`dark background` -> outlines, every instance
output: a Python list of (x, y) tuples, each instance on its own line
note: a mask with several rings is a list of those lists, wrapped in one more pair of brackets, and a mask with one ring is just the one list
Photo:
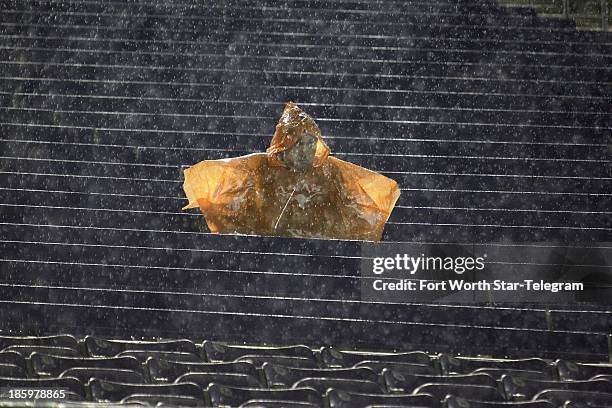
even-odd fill
[[(284, 2), (237, 0), (204, 6), (198, 2), (4, 1), (0, 2), (0, 232), (0, 311), (3, 331), (34, 334), (64, 332), (118, 337), (163, 336), (252, 342), (330, 344), (346, 347), (413, 348), (460, 352), (481, 351), (511, 355), (577, 354), (585, 358), (607, 358), (612, 318), (610, 307), (591, 303), (507, 306), (491, 302), (478, 306), (375, 303), (360, 301), (360, 242), (211, 235), (198, 211), (183, 212), (182, 169), (199, 161), (265, 150), (285, 102), (292, 99), (315, 118), (335, 156), (381, 172), (398, 181), (403, 192), (386, 228), (384, 241), (505, 245), (509, 243), (547, 242), (560, 247), (592, 247), (605, 255), (570, 266), (599, 285), (610, 281), (610, 159), (612, 39), (608, 33), (576, 32), (573, 21), (538, 17), (528, 8), (505, 9), (491, 1), (383, 2), (288, 0)], [(509, 258), (502, 272), (516, 275), (524, 267), (538, 267), (545, 276), (565, 268), (543, 256), (537, 259)], [(589, 276), (581, 269), (600, 265), (601, 272)]]

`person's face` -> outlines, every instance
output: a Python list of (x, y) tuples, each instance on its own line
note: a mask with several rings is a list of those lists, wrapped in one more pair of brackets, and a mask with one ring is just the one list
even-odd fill
[(304, 134), (297, 143), (287, 150), (284, 151), (279, 154), (279, 158), (291, 169), (295, 171), (303, 171), (312, 167), (315, 157), (317, 137), (310, 133), (304, 133)]

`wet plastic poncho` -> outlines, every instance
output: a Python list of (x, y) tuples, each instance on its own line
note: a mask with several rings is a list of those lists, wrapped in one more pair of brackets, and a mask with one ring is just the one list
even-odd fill
[[(184, 190), (189, 202), (183, 209), (200, 208), (211, 231), (217, 233), (232, 233), (321, 238), (366, 240), (377, 241), (381, 239), (384, 226), (399, 196), (400, 192), (396, 182), (380, 174), (331, 156), (329, 148), (322, 139), (320, 131), (314, 120), (293, 103), (289, 101), (286, 105), (266, 153), (259, 153), (228, 159), (202, 161), (184, 171)], [(279, 157), (280, 153), (292, 147), (306, 132), (317, 137), (315, 156), (312, 166), (304, 171), (295, 171), (288, 168)]]

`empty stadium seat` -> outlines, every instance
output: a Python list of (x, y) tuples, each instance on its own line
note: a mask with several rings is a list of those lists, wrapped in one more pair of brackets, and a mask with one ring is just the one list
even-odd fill
[(17, 378), (24, 378), (26, 377), (26, 373), (24, 369), (18, 366), (11, 364), (0, 364), (0, 377), (8, 378), (12, 377)]
[(381, 374), (385, 370), (392, 370), (403, 375), (423, 374), (424, 375), (440, 375), (442, 374), (439, 366), (435, 365), (416, 364), (406, 363), (401, 363), (382, 361), (363, 361), (353, 366), (356, 368), (367, 368)]
[(207, 390), (208, 395), (213, 406), (219, 405), (232, 406), (238, 406), (251, 400), (265, 400), (288, 401), (303, 402), (313, 404), (319, 407), (323, 407), (321, 395), (315, 390), (311, 388), (262, 389), (250, 388), (227, 387), (215, 384), (211, 384)]
[(496, 387), (480, 385), (464, 384), (431, 383), (426, 383), (416, 388), (413, 393), (418, 394), (431, 395), (441, 402), (449, 395), (465, 395), (477, 400), (484, 401), (504, 401), (504, 398)]
[(424, 407), (437, 407), (441, 405), (431, 395), (425, 394), (415, 395), (417, 394), (375, 394), (353, 393), (337, 390), (330, 390), (326, 396), (330, 408), (364, 408), (370, 406), (401, 406)]
[(563, 360), (556, 361), (556, 366), (560, 378), (564, 380), (587, 380), (596, 375), (603, 375), (605, 374), (612, 375), (612, 364), (598, 363), (600, 364), (586, 363), (576, 363)]
[(306, 357), (280, 356), (270, 355), (247, 355), (238, 358), (234, 361), (239, 362), (247, 362), (255, 366), (260, 367), (267, 363), (299, 368), (317, 368), (317, 363), (313, 356), (312, 358)]
[(58, 377), (65, 377), (76, 378), (85, 384), (91, 379), (95, 378), (108, 381), (124, 383), (144, 383), (143, 375), (138, 372), (131, 370), (112, 368), (101, 368), (79, 367), (73, 367), (62, 372)]
[(70, 335), (62, 334), (63, 335), (45, 336), (0, 336), (0, 350), (1, 350), (14, 345), (19, 346), (35, 346), (68, 348), (76, 350), (78, 349), (78, 344), (76, 338)]
[(92, 399), (101, 402), (119, 402), (133, 395), (171, 396), (188, 397), (194, 398), (203, 402), (203, 396), (202, 389), (192, 383), (158, 384), (146, 384), (122, 383), (100, 380), (93, 378), (88, 384)]
[(325, 394), (327, 390), (332, 388), (338, 390), (358, 393), (375, 394), (384, 392), (380, 385), (375, 382), (367, 380), (346, 379), (340, 378), (318, 378), (306, 377), (294, 383), (292, 387), (297, 388), (305, 387), (317, 390), (321, 395)]
[(78, 357), (80, 354), (78, 350), (72, 348), (64, 347), (52, 347), (48, 346), (28, 345), (13, 345), (3, 349), (2, 352), (14, 352), (22, 355), (25, 357), (29, 357), (33, 353), (40, 353), (52, 355), (56, 356), (73, 357)]
[(207, 388), (210, 383), (215, 383), (226, 386), (248, 388), (263, 388), (264, 386), (258, 378), (258, 376), (244, 374), (230, 373), (218, 373), (214, 372), (210, 373), (202, 373), (194, 372), (192, 373), (187, 373), (180, 376), (174, 381), (177, 383), (194, 383), (198, 385), (202, 388)]
[(155, 382), (173, 382), (181, 376), (190, 373), (231, 373), (248, 375), (253, 377), (257, 377), (256, 367), (249, 363), (243, 362), (219, 363), (195, 363), (171, 361), (162, 360), (154, 358), (149, 358), (146, 363), (151, 380)]
[(275, 357), (277, 356), (296, 357), (314, 359), (313, 352), (308, 347), (304, 346), (276, 347), (256, 347), (228, 345), (216, 342), (205, 341), (202, 346), (208, 360), (212, 362), (224, 362), (234, 361), (242, 357), (251, 356), (271, 356)]
[(289, 387), (293, 384), (302, 379), (310, 377), (319, 378), (362, 380), (375, 382), (379, 381), (377, 373), (370, 369), (362, 367), (358, 368), (323, 369), (317, 368), (313, 369), (282, 366), (275, 364), (266, 363), (262, 367), (268, 386), (273, 387)]
[(69, 357), (57, 356), (35, 353), (30, 356), (33, 372), (38, 376), (58, 376), (67, 370), (77, 368), (102, 369), (116, 369), (138, 371), (140, 370), (140, 363), (135, 358), (131, 357), (92, 358), (88, 357)]
[(10, 352), (0, 352), (0, 363), (2, 364), (13, 365), (25, 370), (26, 366), (26, 362), (24, 357), (20, 354), (14, 351)]
[(483, 368), (479, 368), (473, 371), (472, 374), (478, 374), (480, 373), (487, 374), (494, 378), (498, 380), (504, 375), (509, 375), (516, 378), (535, 379), (552, 380), (556, 378), (552, 371), (547, 370), (543, 371), (526, 370), (522, 370), (499, 368), (492, 368), (487, 367)]
[(558, 381), (534, 379), (515, 378), (508, 375), (504, 375), (501, 380), (507, 398), (517, 400), (531, 399), (542, 390), (564, 390), (583, 391), (604, 392), (612, 390), (612, 382), (605, 380), (587, 380), (565, 381)]
[(331, 348), (321, 348), (321, 358), (324, 364), (329, 367), (350, 367), (364, 361), (373, 361), (397, 363), (413, 363), (426, 365), (431, 363), (431, 357), (427, 354), (423, 352), (397, 353), (358, 353), (347, 351), (342, 351)]
[(592, 406), (596, 407), (601, 406), (609, 406), (612, 402), (612, 393), (605, 393), (585, 391), (569, 390), (543, 390), (534, 396), (534, 399), (541, 400), (545, 400), (549, 401), (557, 406), (559, 406), (569, 401), (585, 404), (588, 406)]
[(444, 407), (447, 408), (517, 408), (555, 408), (556, 405), (548, 401), (541, 400), (537, 401), (523, 401), (519, 402), (497, 401), (482, 401), (472, 400), (468, 398), (460, 398), (453, 396), (449, 396), (444, 401)]
[(174, 352), (179, 352), (197, 354), (195, 345), (191, 342), (187, 340), (155, 341), (125, 341), (113, 339), (104, 339), (91, 336), (87, 336), (84, 340), (89, 355), (93, 357), (98, 356), (103, 356), (110, 357), (128, 351)]
[(251, 400), (241, 404), (239, 408), (284, 408), (288, 406), (298, 408), (316, 408), (321, 405), (306, 402), (294, 401), (266, 400), (262, 399), (260, 400)]
[(150, 358), (162, 359), (167, 361), (190, 362), (195, 363), (203, 361), (198, 355), (193, 353), (173, 351), (139, 350), (129, 350), (118, 353), (115, 357), (132, 357), (143, 363)]
[(481, 358), (459, 357), (450, 357), (445, 355), (440, 358), (441, 365), (444, 372), (450, 374), (454, 373), (459, 374), (468, 374), (477, 369), (484, 368), (510, 369), (527, 370), (543, 372), (549, 372), (553, 369), (550, 362), (538, 358), (522, 359), (493, 359)]
[(122, 406), (127, 403), (142, 403), (147, 406), (164, 407), (162, 406), (175, 407), (192, 407), (203, 406), (202, 399), (190, 396), (166, 395), (138, 394), (133, 394), (120, 401)]
[(392, 369), (385, 369), (382, 374), (387, 388), (389, 391), (401, 393), (410, 393), (420, 386), (427, 383), (461, 384), (472, 385), (476, 385), (496, 387), (496, 383), (495, 379), (487, 374), (476, 374), (454, 375), (442, 376), (438, 375), (404, 374), (396, 372)]

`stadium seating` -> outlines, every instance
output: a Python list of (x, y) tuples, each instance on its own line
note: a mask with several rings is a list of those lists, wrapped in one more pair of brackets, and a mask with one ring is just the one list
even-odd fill
[[(123, 406), (350, 407), (574, 408), (612, 406), (612, 309), (606, 304), (612, 285), (609, 273), (611, 219), (609, 138), (612, 127), (612, 34), (576, 30), (573, 21), (540, 17), (529, 7), (506, 8), (491, 0), (231, 0), (225, 1), (97, 0), (0, 0), (0, 388), (62, 388), (77, 406), (96, 408), (109, 401)], [(415, 251), (439, 245), (463, 244), (496, 260), (487, 270), (500, 276), (534, 272), (546, 277), (573, 276), (592, 290), (572, 303), (500, 303), (493, 297), (477, 304), (366, 302), (361, 297), (361, 242), (211, 234), (198, 210), (183, 212), (182, 170), (200, 160), (230, 157), (266, 150), (284, 103), (292, 99), (316, 119), (335, 156), (381, 172), (399, 182), (402, 192), (380, 245), (402, 244)], [(0, 406), (19, 407), (34, 403), (0, 398)]]
[[(355, 359), (349, 367), (337, 368), (327, 363), (322, 350), (301, 345), (288, 345), (284, 347), (240, 346), (224, 345), (215, 341), (218, 349), (209, 354), (211, 341), (196, 342), (183, 339), (174, 341), (118, 341), (89, 336), (83, 339), (65, 335), (54, 337), (2, 337), (0, 341), (35, 344), (37, 340), (44, 344), (72, 339), (78, 356), (70, 357), (33, 352), (18, 363), (4, 365), (15, 369), (0, 376), (0, 389), (22, 388), (29, 389), (39, 388), (63, 390), (67, 392), (66, 401), (86, 408), (94, 402), (156, 404), (162, 403), (179, 406), (248, 406), (363, 407), (367, 406), (482, 407), (549, 407), (575, 398), (578, 403), (585, 398), (603, 406), (612, 402), (612, 380), (597, 377), (599, 370), (606, 372), (611, 365), (537, 359), (539, 368), (550, 375), (550, 379), (523, 377), (513, 374), (479, 372), (476, 363), (471, 367), (472, 373), (460, 374), (446, 371), (443, 361), (456, 358), (445, 354), (428, 354), (422, 351), (412, 351), (429, 357), (427, 365), (441, 374), (435, 375), (412, 374), (396, 371), (397, 359), (407, 353), (387, 353), (377, 361), (379, 370), (359, 367), (360, 359)], [(249, 353), (258, 348), (265, 356), (285, 356), (287, 352), (312, 355), (316, 368), (295, 367), (266, 363), (261, 367), (240, 360), (239, 348)], [(132, 357), (120, 356), (128, 348), (136, 352), (163, 349), (169, 353), (180, 353), (187, 348), (193, 351), (198, 361), (190, 362), (166, 360), (163, 356), (152, 356), (142, 363)], [(564, 379), (566, 367), (589, 365), (589, 380)], [(482, 368), (519, 366), (518, 360), (504, 359), (482, 359)], [(93, 344), (113, 344), (117, 355), (98, 356), (100, 351), (89, 346)], [(0, 406), (10, 406), (16, 399), (0, 399)], [(371, 358), (372, 353), (362, 349), (360, 353), (364, 359)], [(0, 351), (0, 356), (14, 355), (14, 351)], [(218, 355), (221, 348), (235, 351)], [(533, 361), (523, 360), (522, 364), (533, 363), (528, 367), (534, 369)]]

